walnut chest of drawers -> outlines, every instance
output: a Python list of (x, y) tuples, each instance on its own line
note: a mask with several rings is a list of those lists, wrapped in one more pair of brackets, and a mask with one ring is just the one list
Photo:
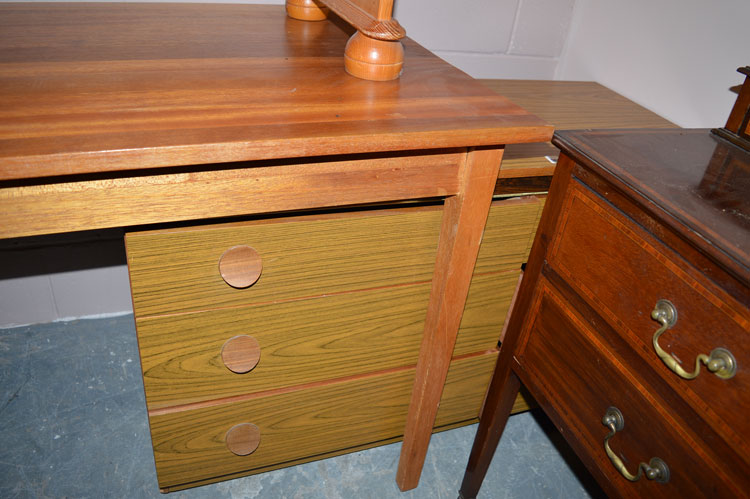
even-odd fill
[(748, 254), (750, 247), (750, 153), (705, 130), (559, 132), (553, 140), (562, 153), (506, 335), (461, 491), (463, 497), (475, 497), (508, 416), (509, 403), (521, 384), (526, 386), (610, 496), (741, 497), (750, 492), (750, 370), (750, 274)]

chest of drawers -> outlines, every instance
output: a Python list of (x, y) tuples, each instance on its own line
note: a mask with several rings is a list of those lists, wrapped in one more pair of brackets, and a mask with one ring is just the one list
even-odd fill
[(526, 386), (610, 496), (739, 497), (750, 491), (749, 424), (745, 415), (750, 408), (750, 348), (749, 231), (750, 154), (705, 130), (560, 132), (553, 141), (563, 151), (500, 355), (461, 492), (463, 497), (475, 497), (508, 415), (508, 403), (521, 383)]
[[(159, 484), (165, 490), (198, 484), (228, 475), (254, 473), (398, 439), (402, 435), (422, 335), (440, 227), (441, 208), (428, 206), (273, 218), (241, 223), (128, 233), (126, 240), (140, 352)], [(543, 204), (535, 197), (496, 201), (491, 208), (436, 421), (438, 429), (471, 422), (477, 417), (497, 354), (496, 342)], [(228, 249), (253, 247), (252, 258), (260, 262), (258, 281), (231, 286), (221, 271)], [(252, 431), (254, 443), (239, 449), (233, 444), (233, 432)]]

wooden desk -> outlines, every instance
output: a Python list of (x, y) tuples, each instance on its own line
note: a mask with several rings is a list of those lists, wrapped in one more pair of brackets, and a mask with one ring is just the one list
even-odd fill
[[(313, 23), (288, 19), (280, 6), (161, 4), (3, 4), (0, 15), (0, 237), (9, 238), (101, 228), (198, 221), (223, 217), (422, 199), (445, 199), (434, 273), (397, 479), (402, 490), (416, 487), (448, 368), (505, 144), (549, 140), (551, 126), (479, 84), (408, 39), (404, 44), (408, 70), (397, 81), (373, 82), (352, 78), (343, 71), (341, 54), (352, 29), (336, 20)], [(204, 437), (214, 442), (224, 440), (224, 433)], [(204, 474), (187, 480), (194, 484), (207, 478)]]

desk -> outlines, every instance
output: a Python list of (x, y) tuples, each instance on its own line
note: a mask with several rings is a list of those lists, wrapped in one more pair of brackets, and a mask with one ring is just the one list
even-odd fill
[(281, 7), (240, 5), (108, 4), (7, 4), (0, 6), (1, 103), (3, 120), (0, 144), (0, 237), (6, 238), (103, 228), (195, 221), (234, 216), (423, 199), (445, 199), (436, 261), (397, 481), (403, 490), (416, 486), (441, 395), (505, 144), (549, 140), (551, 126), (487, 89), (408, 39), (404, 43), (408, 69), (398, 81), (374, 82), (351, 78), (341, 68), (341, 52), (352, 30), (337, 20), (311, 23), (288, 19)]

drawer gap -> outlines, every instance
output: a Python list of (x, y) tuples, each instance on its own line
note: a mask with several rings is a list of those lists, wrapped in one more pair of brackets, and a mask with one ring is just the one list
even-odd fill
[[(148, 413), (149, 417), (158, 416), (179, 412), (216, 406), (232, 402), (246, 401), (283, 394), (330, 384), (363, 379), (411, 370), (415, 369), (416, 364), (412, 364), (393, 368), (331, 379), (258, 392), (228, 397), (149, 410)], [(495, 353), (499, 350), (493, 349), (456, 356), (450, 360), (454, 361), (468, 359)]]

